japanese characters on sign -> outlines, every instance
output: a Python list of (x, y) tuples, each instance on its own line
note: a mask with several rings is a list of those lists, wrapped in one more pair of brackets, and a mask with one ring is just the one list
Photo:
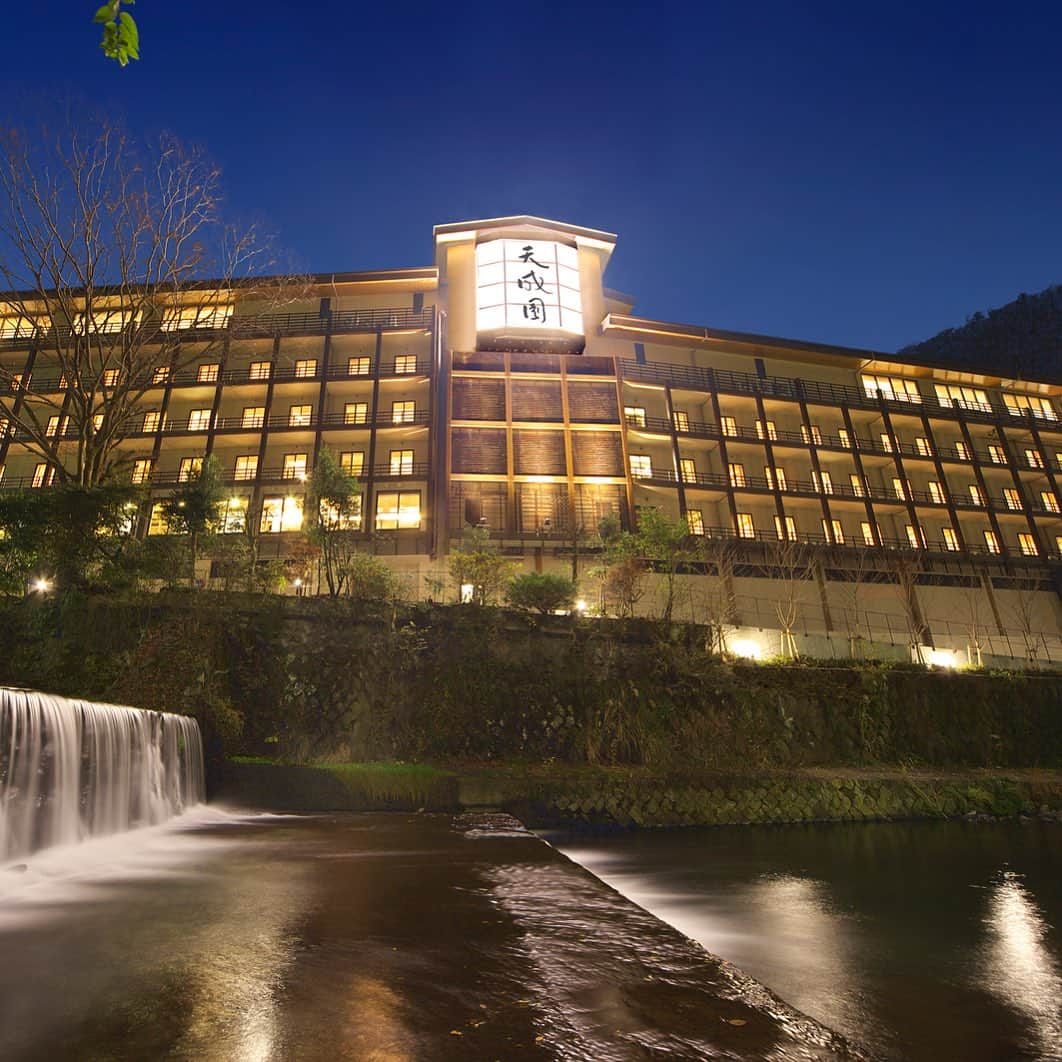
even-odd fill
[(528, 239), (500, 239), (476, 245), (477, 294), (477, 331), (486, 332), (506, 328), (533, 329), (583, 334), (579, 270), (576, 249), (553, 241)]

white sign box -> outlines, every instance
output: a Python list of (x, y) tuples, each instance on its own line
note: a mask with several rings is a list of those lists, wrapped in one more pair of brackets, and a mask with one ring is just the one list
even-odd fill
[(513, 329), (583, 335), (582, 306), (577, 252), (575, 248), (547, 240), (499, 239), (478, 244), (476, 248), (477, 332), (488, 332)]

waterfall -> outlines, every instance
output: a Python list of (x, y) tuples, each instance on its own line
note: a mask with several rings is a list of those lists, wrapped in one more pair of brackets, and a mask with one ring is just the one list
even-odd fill
[(38, 692), (0, 687), (0, 864), (45, 847), (78, 843), (90, 838), (159, 823), (204, 800), (205, 792), (201, 736), (195, 720), (184, 716), (63, 698)]

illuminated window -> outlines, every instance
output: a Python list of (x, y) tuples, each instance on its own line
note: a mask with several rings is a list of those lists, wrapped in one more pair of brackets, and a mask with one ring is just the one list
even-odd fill
[[(94, 311), (91, 315), (90, 331), (97, 334), (108, 334), (120, 332), (127, 324), (137, 322), (140, 317), (139, 311), (134, 314), (131, 310), (114, 308)], [(72, 331), (76, 334), (81, 335), (85, 334), (86, 324), (86, 315), (82, 313), (74, 316), (71, 321)]]
[(149, 522), (148, 531), (148, 535), (164, 535), (169, 534), (169, 529), (167, 521), (163, 502), (156, 502), (152, 506)]
[(983, 533), (986, 547), (988, 552), (994, 554), (998, 554), (1001, 552), (999, 542), (995, 532), (986, 529)]
[(924, 547), (924, 536), (922, 530), (912, 525), (906, 525), (905, 529), (908, 543), (912, 548), (919, 549)]
[(755, 529), (752, 515), (748, 513), (736, 513), (737, 532), (739, 537), (744, 538), (755, 538)]
[(339, 458), (340, 467), (347, 475), (358, 476), (362, 474), (364, 465), (364, 460), (365, 456), (364, 451), (357, 451), (353, 452), (346, 452), (340, 453)]
[(688, 413), (684, 411), (679, 411), (675, 410), (673, 415), (674, 419), (674, 426), (676, 431), (687, 432), (690, 430), (690, 425)]
[(284, 454), (281, 479), (290, 480), (294, 479), (305, 480), (307, 476), (307, 459), (308, 455), (304, 453)]
[(686, 519), (688, 530), (691, 535), (703, 536), (705, 532), (703, 514), (701, 510), (687, 510), (686, 515)]
[(62, 391), (66, 389), (68, 385), (67, 377), (63, 374), (61, 374), (57, 383), (57, 390)]
[(391, 475), (410, 475), (413, 473), (414, 461), (414, 452), (412, 449), (390, 450), (389, 461), (389, 470)]
[(773, 421), (760, 422), (758, 419), (755, 423), (756, 436), (760, 439), (777, 440), (777, 434), (776, 423)]
[(822, 439), (820, 428), (816, 425), (801, 425), (801, 434), (802, 440), (806, 443), (813, 443), (816, 445), (821, 445)]
[(392, 402), (392, 423), (412, 423), (415, 419), (415, 402), (411, 400), (405, 400)]
[(873, 397), (880, 394), (884, 399), (914, 403), (921, 403), (922, 399), (916, 381), (902, 378), (864, 374), (862, 378), (865, 391), (868, 396)]
[(1056, 551), (1062, 556), (1062, 535), (1060, 535), (1055, 537), (1056, 547)]
[(364, 402), (347, 402), (344, 407), (344, 424), (364, 424), (367, 422), (368, 404)]
[(64, 435), (69, 424), (69, 417), (65, 416), (61, 418), (59, 415), (54, 415), (48, 418), (45, 434), (49, 437), (54, 437), (60, 434), (60, 423), (62, 418), (62, 433)]
[(860, 526), (864, 545), (869, 546), (876, 546), (876, 542), (874, 529), (870, 523), (863, 521)]
[(822, 523), (825, 541), (840, 545), (844, 545), (844, 538), (843, 529), (840, 521), (835, 519), (829, 520), (823, 519)]
[(265, 406), (257, 406), (255, 407), (244, 407), (242, 412), (241, 427), (246, 428), (260, 428), (264, 425)]
[(233, 312), (233, 304), (220, 304), (216, 305), (208, 305), (169, 307), (164, 309), (161, 325), (162, 331), (180, 331), (194, 329), (220, 329), (226, 326)]
[(396, 375), (407, 374), (415, 374), (417, 371), (417, 358), (415, 354), (404, 354), (400, 355), (396, 355), (394, 361), (394, 372)]
[(777, 537), (780, 541), (785, 540), (796, 541), (797, 537), (797, 532), (794, 518), (788, 515), (783, 518), (775, 514), (774, 523)]
[(964, 442), (956, 441), (953, 448), (957, 457), (962, 460), (970, 460), (970, 452), (968, 447)]
[(312, 377), (316, 375), (317, 371), (317, 359), (299, 359), (295, 361), (294, 370), (294, 377), (301, 378)]
[(894, 445), (892, 437), (889, 433), (880, 433), (879, 437), (882, 449), (887, 453), (894, 453)]
[(942, 406), (949, 408), (958, 408), (980, 412), (992, 412), (992, 407), (986, 392), (981, 389), (958, 385), (935, 384), (935, 390), (938, 401)]
[(17, 316), (0, 316), (0, 339), (7, 339), (28, 338), (34, 336), (37, 330), (37, 324), (32, 318)]
[(928, 438), (923, 437), (919, 437), (915, 439), (916, 452), (921, 456), (932, 456), (932, 452)]
[(816, 491), (829, 495), (834, 493), (831, 474), (825, 470), (820, 473), (812, 470), (812, 479)]
[(189, 482), (201, 475), (204, 459), (203, 457), (189, 457), (181, 459), (179, 467), (178, 478), (179, 482)]
[(312, 405), (308, 404), (291, 405), (289, 411), (288, 426), (310, 426), (312, 419)]
[(892, 481), (892, 486), (894, 497), (900, 500), (906, 500), (907, 494), (903, 481), (899, 478), (893, 476)]
[(652, 469), (651, 458), (649, 455), (637, 454), (631, 454), (629, 458), (630, 470), (632, 478), (652, 478)]
[(1037, 556), (1039, 551), (1032, 533), (1019, 533), (1017, 537), (1021, 553), (1026, 556)]
[(98, 413), (93, 415), (92, 419), (93, 431), (98, 432), (102, 429), (104, 420), (104, 413)]
[(860, 476), (856, 474), (850, 474), (850, 483), (853, 494), (857, 497), (861, 497), (865, 496), (865, 486)]
[(646, 412), (644, 407), (624, 406), (624, 417), (627, 425), (640, 428), (644, 428), (646, 424)]
[(1047, 511), (1057, 513), (1061, 511), (1057, 497), (1051, 491), (1042, 491), (1040, 495), (1043, 508)]
[(983, 492), (979, 485), (971, 484), (968, 489), (971, 502), (975, 505), (981, 507), (985, 506), (985, 500)]
[(737, 487), (742, 488), (746, 486), (746, 478), (743, 465), (739, 463), (729, 463), (728, 467), (729, 481), (731, 487)]
[(303, 518), (303, 498), (289, 495), (284, 497), (276, 496), (268, 496), (263, 499), (260, 526), (261, 533), (268, 534), (301, 530)]
[(787, 491), (787, 486), (786, 475), (784, 469), (780, 467), (771, 468), (769, 465), (764, 468), (765, 477), (768, 487), (780, 491)]
[(198, 365), (197, 371), (197, 382), (202, 383), (211, 383), (216, 382), (219, 378), (220, 368), (220, 364), (216, 363)]
[(841, 428), (838, 431), (838, 438), (841, 446), (845, 448), (851, 448), (851, 444), (850, 435), (847, 429)]
[(322, 500), (320, 507), (320, 513), (323, 524), (328, 527), (343, 530), (355, 530), (360, 529), (362, 520), (362, 499), (359, 494), (350, 498), (350, 502), (346, 512), (340, 512), (339, 508)]
[(170, 377), (170, 368), (166, 366), (154, 368), (152, 379), (152, 383), (157, 385), (166, 383)]
[(188, 423), (188, 429), (191, 431), (205, 431), (209, 429), (211, 421), (212, 411), (209, 409), (197, 409), (191, 411)]
[(241, 533), (245, 531), (248, 506), (248, 498), (235, 496), (228, 499), (222, 509), (220, 529), (221, 533)]
[(111, 368), (104, 371), (101, 377), (101, 382), (104, 387), (113, 389), (117, 385), (120, 370)]
[(1043, 459), (1039, 451), (1034, 449), (1025, 449), (1024, 453), (1028, 467), (1036, 469), (1044, 469), (1044, 464)]
[(139, 459), (134, 461), (131, 477), (132, 484), (142, 484), (148, 481), (151, 477), (153, 466), (153, 460), (149, 458), (147, 459)]
[(730, 416), (721, 416), (720, 421), (721, 433), (725, 436), (737, 436), (737, 431), (736, 422), (734, 418)]
[(931, 480), (928, 484), (928, 491), (933, 502), (937, 504), (944, 504), (945, 500), (942, 488), (939, 482)]
[(997, 464), (1006, 464), (1006, 456), (1004, 450), (999, 445), (993, 444), (988, 444), (988, 454), (991, 462)]
[(419, 528), (421, 523), (420, 500), (420, 491), (416, 492), (382, 492), (377, 495), (375, 525), (377, 529), (410, 529)]
[(158, 431), (161, 423), (161, 411), (151, 411), (144, 415), (142, 427), (142, 431), (146, 433), (154, 433)]
[(685, 482), (696, 483), (697, 477), (695, 463), (694, 459), (686, 458), (680, 458), (680, 477)]
[(55, 469), (49, 467), (47, 463), (37, 463), (31, 481), (31, 485), (35, 488), (53, 485), (55, 473)]
[(1003, 397), (1007, 410), (1011, 415), (1018, 416), (1029, 414), (1042, 419), (1057, 420), (1057, 415), (1050, 401), (1044, 397), (1019, 394), (1004, 393)]
[(250, 363), (248, 374), (249, 379), (254, 380), (268, 380), (271, 375), (272, 363), (269, 361), (258, 361)]
[(10, 382), (10, 390), (17, 391), (25, 389), (29, 387), (30, 378), (29, 374), (21, 373), (12, 374)]
[(253, 480), (257, 476), (258, 462), (258, 455), (245, 455), (236, 457), (234, 468), (234, 478), (239, 481)]
[(1008, 509), (1013, 510), (1018, 510), (1022, 509), (1022, 504), (1021, 497), (1017, 489), (1013, 488), (1003, 488), (1003, 495), (1005, 503)]
[(347, 371), (349, 376), (358, 376), (369, 375), (371, 366), (371, 359), (366, 356), (357, 356), (348, 358), (348, 366)]
[(960, 547), (956, 533), (954, 529), (950, 527), (944, 527), (942, 530), (943, 537), (946, 550), (953, 552), (959, 551)]

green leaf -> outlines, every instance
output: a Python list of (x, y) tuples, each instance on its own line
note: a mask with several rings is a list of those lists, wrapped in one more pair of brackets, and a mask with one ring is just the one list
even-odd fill
[(135, 22), (129, 14), (122, 12), (119, 17), (119, 38), (121, 45), (131, 58), (139, 59), (139, 39), (138, 30)]
[(117, 0), (115, 2), (109, 3), (99, 8), (95, 14), (93, 21), (96, 23), (106, 23), (113, 20), (117, 11)]

